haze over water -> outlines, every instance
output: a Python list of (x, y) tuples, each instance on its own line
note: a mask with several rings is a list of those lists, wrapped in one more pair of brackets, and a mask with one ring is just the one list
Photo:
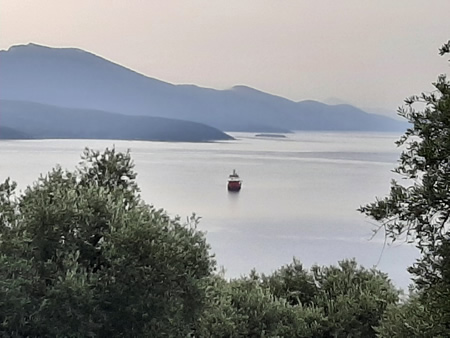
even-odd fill
[[(256, 137), (246, 133), (229, 133), (236, 137), (236, 141), (209, 143), (177, 143), (89, 140), (56, 140), (0, 141), (0, 181), (9, 176), (23, 189), (42, 173), (46, 173), (58, 163), (64, 168), (72, 169), (78, 164), (82, 150), (86, 147), (101, 150), (115, 145), (118, 150), (130, 149), (134, 160), (143, 199), (158, 208), (164, 208), (171, 214), (186, 218), (194, 212), (202, 218), (198, 228), (207, 232), (207, 237), (219, 266), (224, 266), (227, 278), (249, 273), (252, 268), (267, 273), (291, 262), (294, 256), (307, 266), (335, 264), (345, 258), (356, 258), (357, 262), (369, 268), (375, 265), (390, 276), (397, 286), (406, 288), (409, 283), (409, 275), (406, 270), (418, 253), (416, 249), (403, 243), (385, 246), (383, 232), (371, 239), (375, 225), (356, 211), (358, 207), (388, 193), (390, 180), (396, 176), (392, 173), (400, 152), (393, 143), (400, 135), (381, 133), (328, 133), (308, 132), (287, 135), (285, 139)], [(227, 176), (235, 168), (244, 182), (240, 193), (228, 193), (226, 189)]]

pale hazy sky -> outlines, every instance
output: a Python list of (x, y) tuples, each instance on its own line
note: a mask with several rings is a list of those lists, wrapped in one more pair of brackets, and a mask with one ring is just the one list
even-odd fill
[(56, 47), (77, 47), (101, 56), (151, 77), (176, 84), (189, 83), (212, 88), (223, 89), (242, 84), (295, 100), (337, 98), (364, 107), (381, 107), (395, 111), (405, 97), (431, 89), (431, 83), (442, 73), (449, 73), (448, 58), (438, 56), (438, 48), (450, 38), (450, 0), (216, 0), (0, 0), (0, 49), (7, 49), (13, 45), (31, 42)]

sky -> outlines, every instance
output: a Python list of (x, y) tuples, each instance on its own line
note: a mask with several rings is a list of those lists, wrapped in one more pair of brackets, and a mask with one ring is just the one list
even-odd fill
[(438, 48), (450, 38), (450, 0), (254, 0), (23, 0), (0, 0), (0, 49), (5, 50), (14, 45), (32, 43), (55, 47), (76, 47), (98, 55), (151, 77), (175, 84), (193, 84), (204, 87), (226, 89), (236, 85), (245, 85), (296, 101), (311, 99), (329, 103), (347, 102), (362, 108), (380, 108), (383, 112), (393, 115), (406, 97), (433, 89), (432, 84), (440, 73), (449, 73), (449, 59), (438, 55)]

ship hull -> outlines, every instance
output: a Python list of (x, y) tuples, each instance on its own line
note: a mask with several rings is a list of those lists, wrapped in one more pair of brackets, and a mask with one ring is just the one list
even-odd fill
[(241, 183), (236, 181), (230, 181), (232, 182), (228, 182), (227, 188), (229, 192), (230, 191), (236, 192), (241, 190)]

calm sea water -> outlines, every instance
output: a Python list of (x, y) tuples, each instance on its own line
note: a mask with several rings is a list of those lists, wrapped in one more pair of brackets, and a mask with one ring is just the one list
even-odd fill
[[(175, 143), (128, 141), (76, 140), (0, 141), (0, 180), (10, 177), (17, 181), (21, 190), (31, 183), (42, 173), (46, 173), (56, 164), (71, 170), (78, 164), (82, 150), (87, 146), (99, 150), (114, 146), (119, 150), (130, 149), (135, 163), (142, 195), (146, 202), (171, 213), (186, 218), (194, 212), (202, 218), (199, 228), (205, 231), (219, 266), (223, 266), (229, 278), (249, 273), (252, 268), (267, 274), (298, 257), (306, 266), (335, 264), (345, 258), (354, 258), (367, 268), (375, 266), (388, 274), (398, 287), (406, 288), (410, 281), (405, 268), (412, 263), (417, 255), (416, 249), (403, 243), (385, 246), (383, 232), (372, 238), (374, 224), (355, 210), (361, 205), (373, 201), (376, 196), (384, 196), (389, 190), (389, 181), (396, 176), (390, 172), (398, 160), (399, 151), (393, 143), (400, 135), (371, 133), (307, 133), (290, 134), (285, 139), (257, 137), (253, 134), (231, 133), (238, 140), (213, 143)], [(240, 193), (227, 193), (225, 180), (235, 168), (243, 180), (243, 187)]]

